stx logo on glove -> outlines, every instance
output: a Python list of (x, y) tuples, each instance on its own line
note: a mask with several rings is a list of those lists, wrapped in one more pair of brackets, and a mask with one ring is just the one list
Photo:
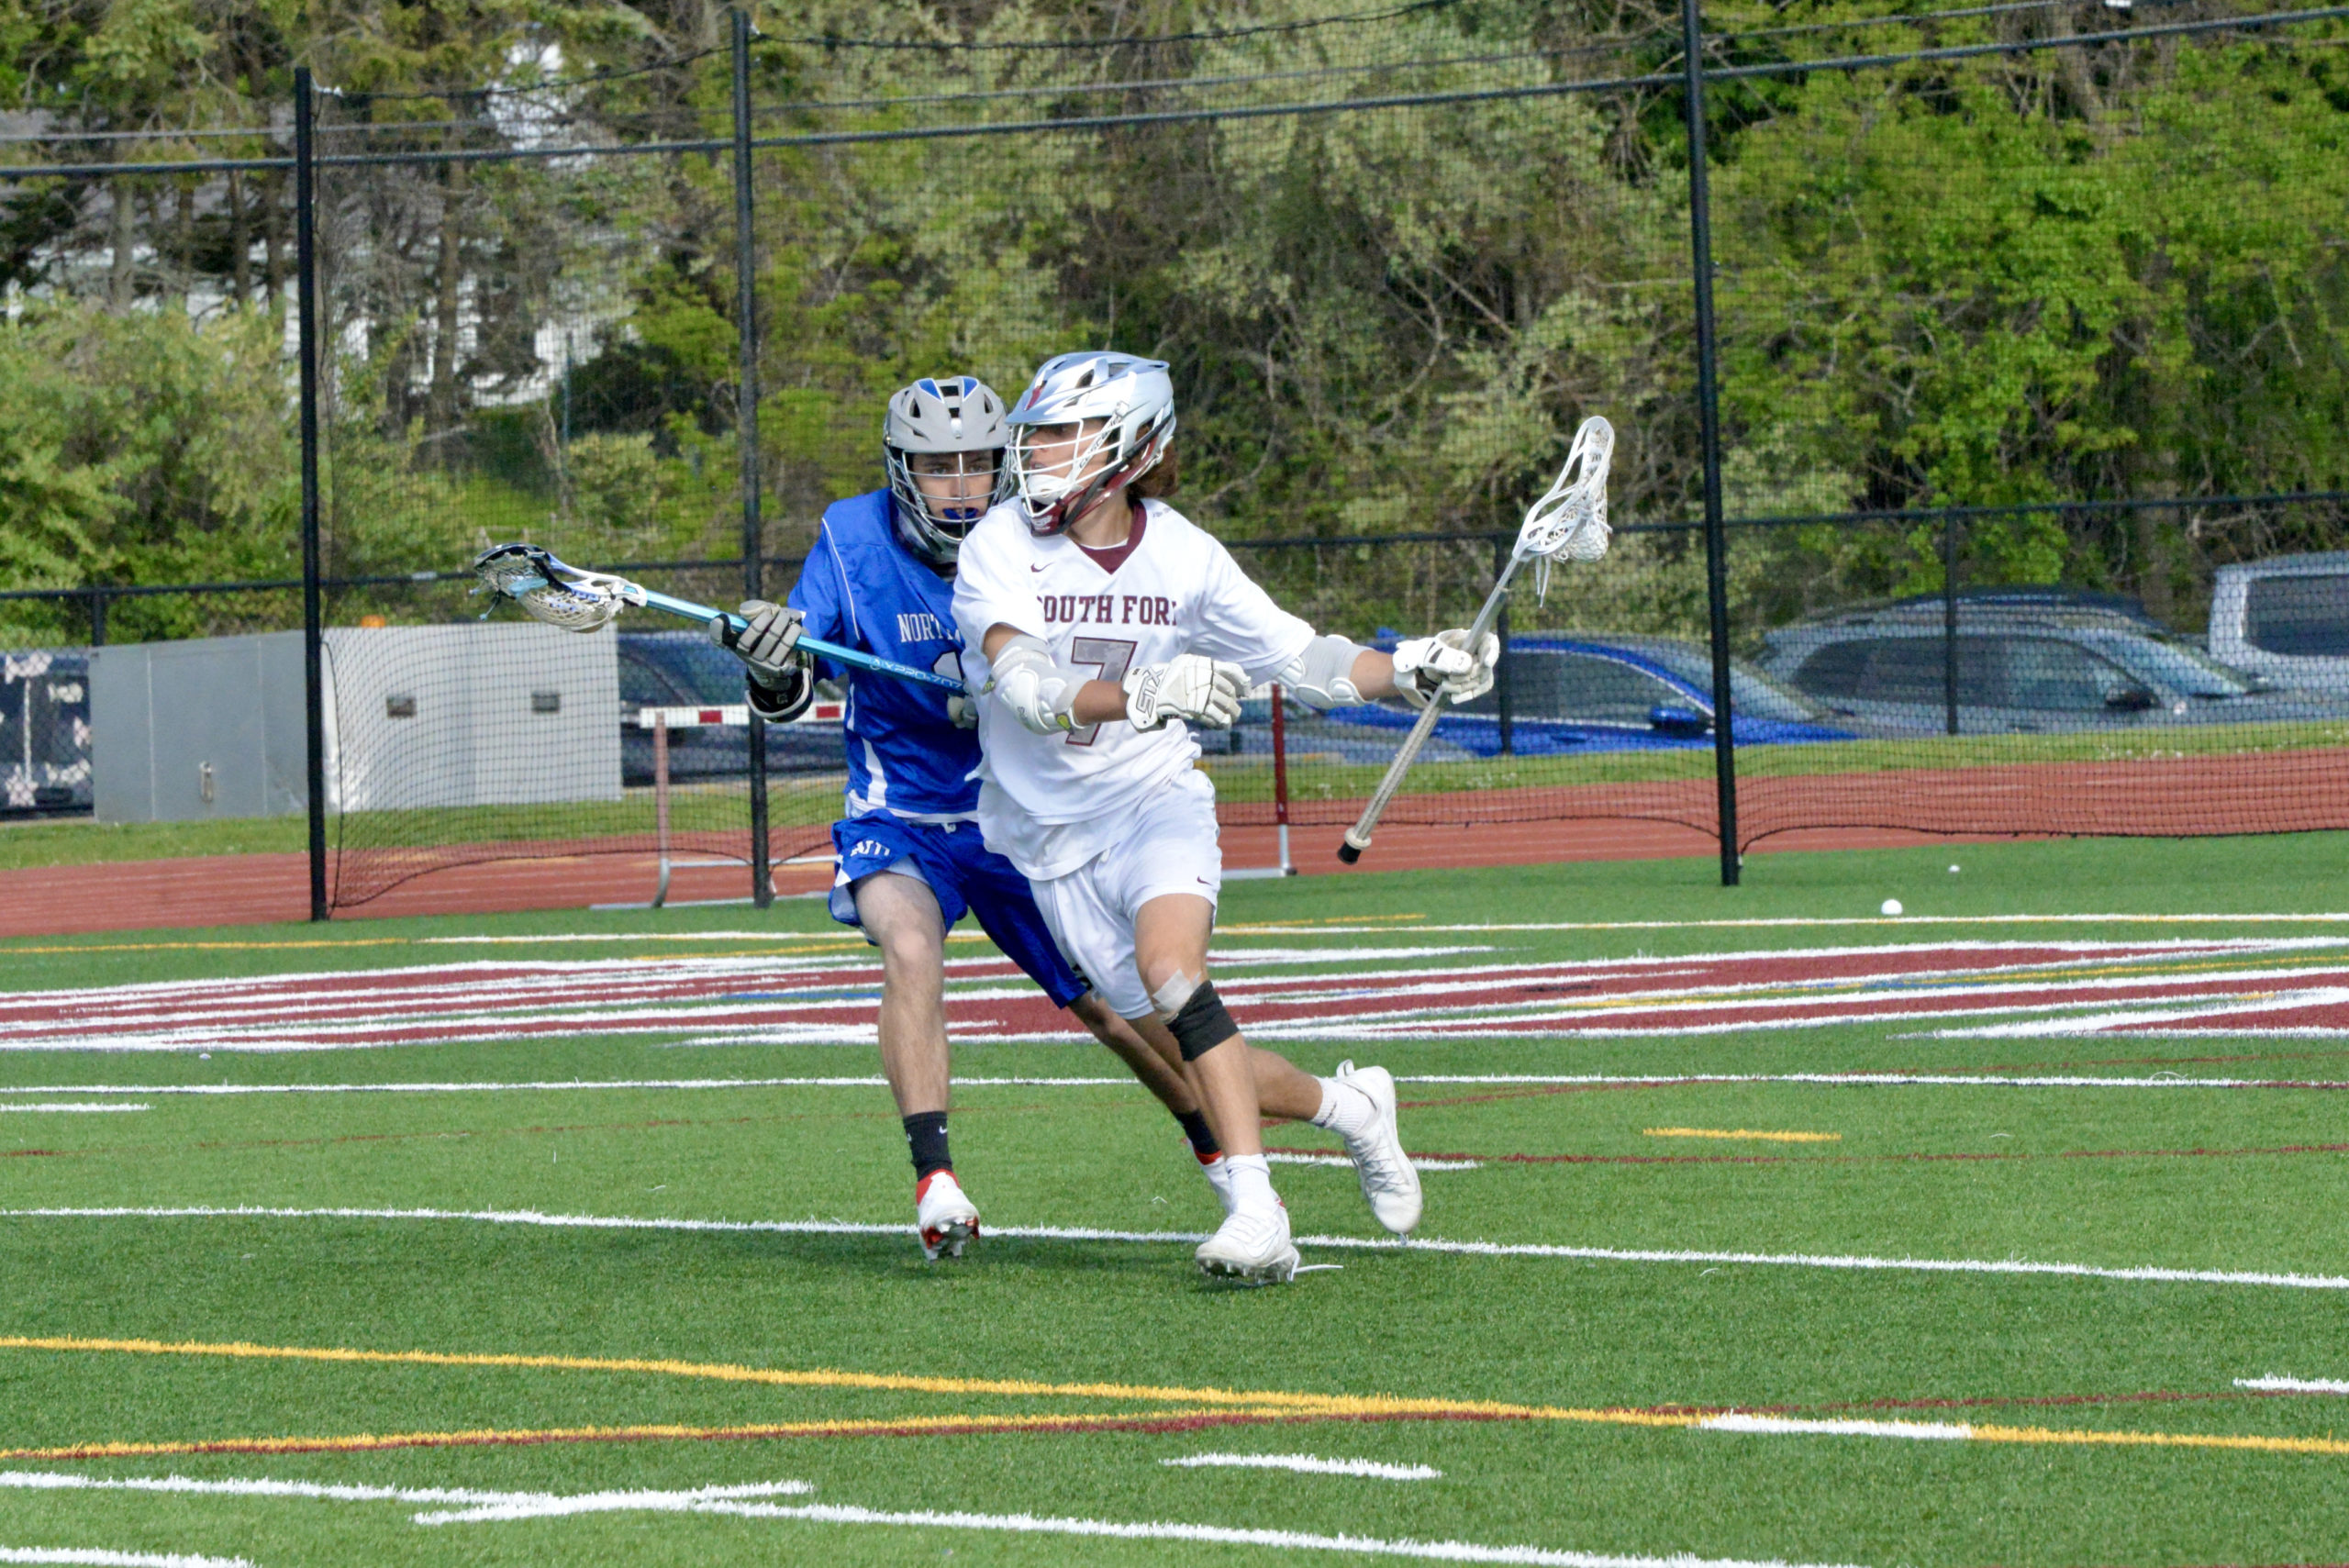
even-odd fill
[(1107, 625), (1174, 626), (1175, 622), (1175, 601), (1163, 595), (1038, 595), (1038, 602), (1046, 622)]

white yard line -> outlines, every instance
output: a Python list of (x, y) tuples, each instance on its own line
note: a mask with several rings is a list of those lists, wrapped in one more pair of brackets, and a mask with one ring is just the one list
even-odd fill
[(82, 1565), (85, 1568), (255, 1568), (249, 1560), (180, 1553), (155, 1553), (82, 1548), (19, 1548), (0, 1546), (0, 1563), (56, 1564)]
[(807, 1483), (793, 1481), (734, 1486), (713, 1486), (685, 1491), (618, 1490), (581, 1495), (518, 1497), (511, 1501), (485, 1504), (465, 1508), (430, 1511), (415, 1515), (415, 1523), (429, 1526), (562, 1517), (587, 1513), (639, 1511), (709, 1512), (711, 1506), (775, 1496), (804, 1495), (815, 1489)]
[(1694, 1429), (1759, 1434), (1859, 1436), (1920, 1440), (1971, 1440), (1976, 1433), (1970, 1425), (1950, 1423), (1794, 1418), (1730, 1413), (1705, 1418), (1696, 1423)]
[[(2124, 1089), (2349, 1089), (2349, 1080), (2281, 1080), (2133, 1076), (1898, 1073), (1886, 1072), (1833, 1073), (1551, 1074), (1397, 1074), (1397, 1084), (1441, 1085), (1656, 1087), (1776, 1084), (1833, 1087), (1979, 1087)], [(585, 1091), (704, 1091), (792, 1087), (853, 1088), (886, 1086), (879, 1075), (485, 1082), (442, 1081), (268, 1084), (65, 1084), (0, 1088), (0, 1094), (51, 1094), (217, 1096), (398, 1094), (542, 1093)], [(956, 1076), (954, 1087), (1138, 1087), (1130, 1077), (1055, 1076)]]
[(2349, 1381), (2299, 1379), (2279, 1376), (2267, 1376), (2251, 1379), (2240, 1378), (2232, 1380), (2233, 1386), (2258, 1392), (2349, 1395)]
[(104, 1478), (53, 1472), (0, 1472), (0, 1489), (127, 1491), (351, 1502), (392, 1502), (440, 1507), (438, 1512), (417, 1516), (417, 1523), (472, 1522), (619, 1511), (691, 1511), (705, 1504), (806, 1495), (815, 1488), (799, 1480), (704, 1487), (685, 1491), (616, 1490), (575, 1495), (451, 1488), (418, 1488), (328, 1484), (267, 1479), (199, 1480), (182, 1476)]
[(2336, 913), (2091, 914), (1953, 916), (1909, 915), (1895, 917), (1768, 917), (1598, 922), (1331, 924), (1323, 926), (1273, 923), (1249, 924), (1244, 935), (1411, 935), (1442, 933), (1912, 927), (1922, 926), (1981, 926), (2276, 923), (2349, 923), (2349, 912)]
[[(403, 1093), (561, 1092), (592, 1090), (685, 1091), (780, 1087), (875, 1087), (887, 1085), (882, 1075), (810, 1076), (754, 1079), (674, 1079), (594, 1081), (448, 1082), (399, 1082), (371, 1084), (291, 1084), (69, 1085), (0, 1089), (6, 1094), (76, 1093), (95, 1095), (239, 1095)], [(954, 1087), (1030, 1086), (1139, 1086), (1131, 1077), (957, 1077), (952, 1080)]]
[[(1533, 1565), (1537, 1568), (1805, 1568), (1783, 1562), (1572, 1551), (1525, 1546), (1386, 1539), (1154, 1521), (1134, 1522), (1014, 1514), (882, 1510), (834, 1504), (783, 1505), (760, 1499), (807, 1493), (807, 1484), (796, 1481), (674, 1491), (618, 1491), (573, 1496), (342, 1485), (262, 1480), (197, 1481), (187, 1478), (101, 1478), (53, 1473), (0, 1472), (0, 1486), (64, 1489), (126, 1490), (362, 1501), (461, 1504), (414, 1515), (418, 1525), (496, 1522), (594, 1512), (657, 1511), (836, 1524), (1241, 1545), (1464, 1562)], [(83, 1563), (108, 1568), (252, 1568), (245, 1560), (105, 1552), (34, 1554), (0, 1547), (0, 1562)]]
[(96, 1477), (68, 1472), (0, 1471), (0, 1489), (40, 1491), (115, 1491), (273, 1497), (349, 1502), (390, 1501), (420, 1504), (486, 1504), (549, 1495), (443, 1488), (404, 1488), (354, 1485), (334, 1485), (265, 1478), (203, 1480), (176, 1475), (159, 1477)]
[(2222, 1089), (2349, 1089), (2349, 1080), (2274, 1080), (2186, 1077), (2176, 1075), (2130, 1076), (1898, 1073), (1877, 1073), (1752, 1074), (1732, 1073), (1627, 1075), (1594, 1074), (1448, 1074), (1397, 1075), (1397, 1084), (1435, 1084), (1619, 1087), (1767, 1084), (1867, 1087), (1949, 1087)]
[[(45, 1103), (0, 1103), (0, 1114), (14, 1113), (78, 1114), (143, 1112), (152, 1107), (142, 1104), (58, 1102)], [(7, 1090), (0, 1092), (19, 1093), (26, 1091)]]
[[(1313, 1154), (1274, 1151), (1265, 1154), (1268, 1162), (1354, 1170), (1354, 1163), (1351, 1159), (1340, 1154)], [(1482, 1162), (1465, 1159), (1436, 1159), (1414, 1158), (1410, 1163), (1419, 1172), (1450, 1172), (1481, 1169)]]
[(1442, 1478), (1442, 1472), (1426, 1464), (1401, 1465), (1359, 1459), (1330, 1459), (1309, 1454), (1207, 1453), (1164, 1458), (1159, 1463), (1170, 1467), (1222, 1467), (1276, 1469), (1306, 1473), (1353, 1476), (1404, 1481)]
[(1668, 1557), (1564, 1551), (1518, 1545), (1487, 1545), (1453, 1540), (1428, 1541), (1163, 1522), (1129, 1522), (1090, 1518), (952, 1511), (891, 1511), (841, 1505), (779, 1505), (751, 1503), (714, 1503), (698, 1506), (693, 1512), (834, 1524), (894, 1526), (1124, 1540), (1182, 1541), (1463, 1562), (1535, 1565), (1539, 1568), (1795, 1568), (1780, 1560), (1706, 1559), (1684, 1552)]
[[(1645, 1263), (1788, 1267), (1849, 1271), (2088, 1278), (2139, 1283), (2206, 1284), (2349, 1292), (2349, 1276), (2266, 1271), (2235, 1271), (2150, 1265), (2119, 1266), (2022, 1260), (1940, 1259), (1850, 1254), (1781, 1253), (1664, 1249), (1622, 1249), (1555, 1244), (1315, 1235), (1296, 1237), (1298, 1247), (1424, 1255), (1557, 1259)], [(0, 1209), (0, 1219), (236, 1218), (433, 1221), (557, 1229), (701, 1233), (905, 1237), (908, 1228), (901, 1222), (821, 1220), (738, 1221), (676, 1218), (550, 1214), (532, 1210), (460, 1210), (417, 1208), (128, 1206), (99, 1207), (29, 1207)], [(998, 1239), (1193, 1246), (1208, 1238), (1205, 1232), (1125, 1231), (1079, 1227), (990, 1226), (988, 1234)]]

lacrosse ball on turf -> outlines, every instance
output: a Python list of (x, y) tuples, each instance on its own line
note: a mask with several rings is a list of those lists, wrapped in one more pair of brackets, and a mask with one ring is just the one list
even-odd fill
[(1880, 906), (1880, 911), (1884, 916), (1896, 917), (1903, 913), (1903, 906), (1898, 899), (1886, 899)]
[(1958, 874), (1961, 869), (1959, 865), (1955, 864), (1952, 864), (1949, 868), (1949, 872), (1953, 874)]

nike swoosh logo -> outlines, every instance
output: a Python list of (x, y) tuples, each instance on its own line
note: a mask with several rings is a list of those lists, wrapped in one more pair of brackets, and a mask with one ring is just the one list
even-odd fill
[(1046, 569), (1042, 566), (1038, 564), (1031, 564), (1030, 570), (1033, 573), (1040, 573)]

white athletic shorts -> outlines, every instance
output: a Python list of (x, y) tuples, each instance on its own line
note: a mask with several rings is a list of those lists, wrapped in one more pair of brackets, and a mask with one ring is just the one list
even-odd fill
[(1140, 908), (1155, 897), (1179, 893), (1205, 897), (1212, 906), (1220, 895), (1221, 865), (1214, 790), (1206, 774), (1195, 770), (1180, 774), (1140, 802), (1130, 823), (1102, 853), (1065, 876), (1030, 884), (1061, 951), (1115, 1012), (1130, 1020), (1153, 1015), (1155, 1010), (1137, 966), (1134, 929)]

